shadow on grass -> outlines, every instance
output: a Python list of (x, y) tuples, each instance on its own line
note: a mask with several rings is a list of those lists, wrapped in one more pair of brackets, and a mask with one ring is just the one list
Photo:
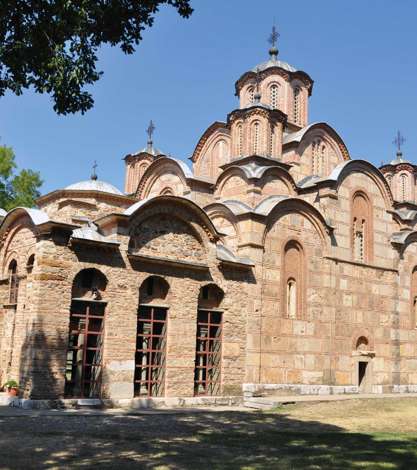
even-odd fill
[(245, 412), (191, 412), (141, 415), (130, 414), (119, 416), (91, 416), (69, 415), (0, 418), (0, 425), (4, 431), (0, 436), (0, 468), (101, 468), (235, 469), (351, 469), (355, 468), (378, 469), (417, 469), (417, 435), (346, 433), (339, 427), (311, 421), (299, 421), (282, 414), (277, 415)]

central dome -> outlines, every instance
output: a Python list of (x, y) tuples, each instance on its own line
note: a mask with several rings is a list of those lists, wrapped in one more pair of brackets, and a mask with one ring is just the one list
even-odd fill
[(65, 188), (67, 190), (73, 190), (94, 191), (98, 191), (118, 195), (124, 195), (121, 191), (111, 184), (100, 180), (94, 179), (82, 181), (70, 185)]

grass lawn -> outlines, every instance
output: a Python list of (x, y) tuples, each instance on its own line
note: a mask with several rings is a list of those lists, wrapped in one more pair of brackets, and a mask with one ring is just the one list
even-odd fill
[(143, 469), (298, 469), (399, 469), (410, 470), (417, 469), (417, 398), (400, 398), (393, 399), (353, 400), (336, 402), (289, 405), (271, 412), (232, 411), (166, 412), (151, 414), (83, 415), (58, 412), (54, 415), (36, 412), (28, 413), (16, 411), (12, 416), (0, 415), (0, 469), (63, 469), (70, 468), (123, 469), (130, 468)]

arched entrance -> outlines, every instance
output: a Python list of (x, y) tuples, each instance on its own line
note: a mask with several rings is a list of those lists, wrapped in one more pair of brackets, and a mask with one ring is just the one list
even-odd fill
[(356, 384), (357, 384), (359, 393), (372, 393), (373, 384), (372, 373), (372, 360), (375, 355), (374, 351), (371, 350), (368, 338), (365, 336), (361, 336), (356, 339), (355, 346), (354, 356), (356, 357), (356, 361), (354, 373), (356, 377)]

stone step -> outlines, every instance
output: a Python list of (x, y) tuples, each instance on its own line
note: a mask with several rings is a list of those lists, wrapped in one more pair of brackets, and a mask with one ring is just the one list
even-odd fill
[(271, 399), (271, 397), (249, 397), (251, 398), (246, 398), (243, 403), (245, 407), (255, 409), (262, 409), (269, 410), (278, 407), (282, 404), (282, 401), (276, 400)]
[(0, 392), (0, 406), (10, 406), (10, 405), (13, 401), (18, 400), (16, 397), (13, 397), (9, 396), (7, 392)]

